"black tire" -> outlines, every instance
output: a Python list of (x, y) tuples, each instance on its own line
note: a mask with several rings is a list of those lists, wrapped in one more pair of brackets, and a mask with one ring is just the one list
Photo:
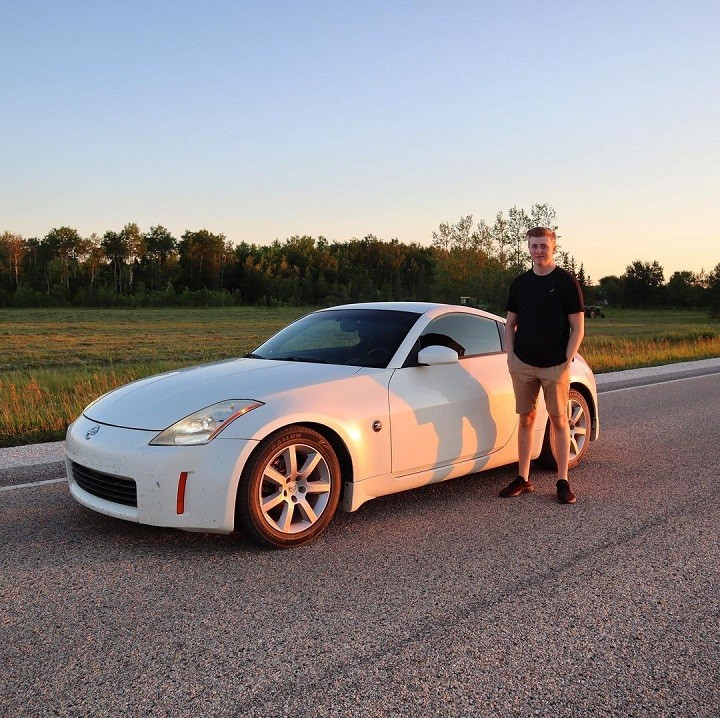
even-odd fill
[(310, 542), (324, 530), (336, 512), (341, 490), (341, 472), (337, 457), (330, 443), (318, 432), (302, 426), (291, 426), (276, 432), (265, 439), (244, 469), (239, 485), (236, 503), (236, 524), (249, 537), (260, 544), (274, 548), (290, 548)]
[[(577, 389), (571, 389), (569, 394), (568, 415), (570, 424), (571, 440), (570, 456), (568, 468), (573, 469), (581, 463), (588, 449), (590, 438), (592, 418), (590, 412), (589, 406), (584, 396)], [(550, 420), (546, 426), (541, 453), (535, 461), (537, 467), (554, 471), (558, 468), (552, 450), (550, 436)]]
[(597, 316), (597, 310), (593, 308), (589, 310), (589, 317), (592, 318), (596, 318)]

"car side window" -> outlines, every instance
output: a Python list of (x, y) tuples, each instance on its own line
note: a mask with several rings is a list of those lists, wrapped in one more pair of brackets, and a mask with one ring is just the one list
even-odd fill
[(474, 356), (502, 352), (501, 338), (497, 323), (493, 320), (479, 316), (467, 314), (452, 314), (441, 317), (430, 323), (420, 338), (421, 347), (437, 344), (443, 345), (455, 349), (460, 357)]

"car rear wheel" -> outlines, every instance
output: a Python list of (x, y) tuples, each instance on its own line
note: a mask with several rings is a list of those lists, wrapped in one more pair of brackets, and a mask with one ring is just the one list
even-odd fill
[(302, 426), (291, 426), (274, 433), (262, 442), (257, 452), (245, 468), (239, 485), (236, 508), (236, 519), (240, 527), (249, 537), (262, 544), (275, 548), (288, 548), (308, 543), (324, 530), (334, 514), (338, 504), (341, 486), (341, 474), (338, 459), (331, 445), (320, 433)]
[[(570, 389), (567, 413), (570, 429), (570, 451), (568, 468), (573, 469), (582, 461), (588, 449), (592, 420), (588, 403), (583, 395), (575, 389)], [(553, 455), (550, 438), (550, 422), (548, 421), (545, 432), (542, 450), (536, 462), (539, 467), (554, 470), (558, 467)]]

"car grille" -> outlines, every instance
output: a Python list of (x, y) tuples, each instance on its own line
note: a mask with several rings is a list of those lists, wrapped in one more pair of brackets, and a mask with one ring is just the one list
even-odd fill
[(116, 476), (96, 471), (72, 462), (72, 470), (73, 478), (82, 489), (95, 496), (109, 501), (137, 508), (137, 493), (135, 480)]

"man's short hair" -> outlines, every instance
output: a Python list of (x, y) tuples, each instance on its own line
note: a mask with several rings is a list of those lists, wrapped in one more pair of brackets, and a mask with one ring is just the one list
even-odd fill
[(549, 228), (540, 226), (532, 228), (527, 231), (526, 236), (528, 239), (532, 237), (536, 238), (539, 237), (546, 237), (556, 242), (556, 235), (555, 231)]

